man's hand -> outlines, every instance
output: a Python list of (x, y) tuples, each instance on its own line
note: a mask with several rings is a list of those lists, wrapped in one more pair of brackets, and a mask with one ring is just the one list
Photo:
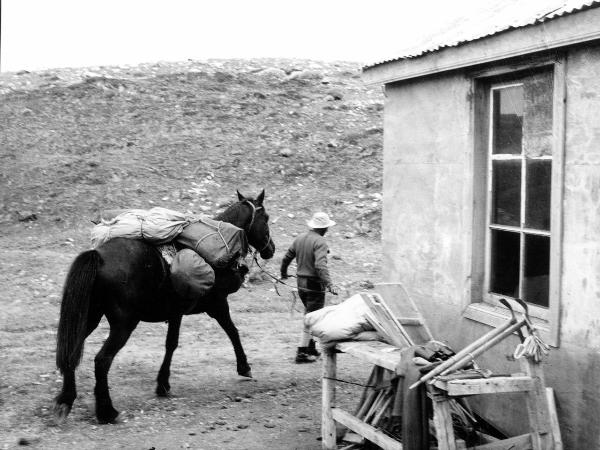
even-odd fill
[(336, 286), (332, 284), (330, 284), (327, 289), (328, 291), (334, 295), (338, 295), (339, 291), (339, 288)]

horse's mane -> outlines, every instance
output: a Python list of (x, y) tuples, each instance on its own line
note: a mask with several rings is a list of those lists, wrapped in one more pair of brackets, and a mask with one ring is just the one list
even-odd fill
[[(237, 220), (240, 216), (243, 210), (242, 206), (242, 202), (234, 202), (228, 206), (225, 210), (218, 214), (215, 218), (215, 220), (223, 221), (232, 223), (237, 222)], [(252, 201), (252, 198), (247, 200)]]

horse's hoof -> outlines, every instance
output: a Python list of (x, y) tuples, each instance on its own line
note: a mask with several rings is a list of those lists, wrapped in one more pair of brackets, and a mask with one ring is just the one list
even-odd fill
[(156, 390), (155, 391), (157, 396), (162, 397), (169, 397), (170, 391), (170, 386), (166, 386), (162, 384), (157, 384)]
[(54, 408), (54, 414), (55, 418), (58, 423), (62, 423), (65, 421), (71, 410), (71, 406), (63, 403), (55, 403)]
[(101, 413), (97, 413), (97, 419), (100, 424), (103, 424), (114, 423), (119, 414), (119, 412), (113, 408), (111, 406), (110, 408), (106, 408), (106, 410)]
[(238, 374), (241, 376), (249, 378), (253, 378), (252, 374), (251, 369), (247, 369), (246, 371), (238, 371)]

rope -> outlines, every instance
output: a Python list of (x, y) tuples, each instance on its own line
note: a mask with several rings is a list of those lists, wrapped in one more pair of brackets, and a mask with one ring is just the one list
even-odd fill
[[(296, 289), (301, 290), (305, 292), (320, 293), (326, 293), (326, 290), (313, 290), (305, 288), (292, 286), (286, 283), (279, 278), (270, 273), (261, 266), (258, 261), (256, 257), (256, 252), (253, 255), (253, 261), (259, 268), (262, 272), (266, 274), (275, 281), (275, 287), (279, 283), (284, 285), (292, 289)], [(278, 291), (276, 290), (277, 294), (280, 295)]]
[[(247, 226), (247, 230), (244, 230), (247, 236), (250, 234), (250, 230), (255, 220), (256, 215), (256, 211), (257, 211), (264, 208), (263, 206), (257, 207), (251, 202), (249, 200), (245, 200), (240, 203), (245, 203), (249, 205), (251, 207), (252, 211), (251, 219), (249, 225)], [(270, 231), (267, 227), (267, 237), (266, 242), (261, 249), (257, 251), (261, 252), (268, 247), (271, 241), (270, 232)]]
[[(338, 379), (333, 377), (329, 377), (323, 376), (323, 379), (331, 380), (333, 381), (345, 383), (359, 386), (367, 388), (376, 388), (379, 386), (375, 385), (367, 385), (359, 383), (341, 379)], [(390, 387), (388, 386), (382, 386), (380, 390), (386, 389)]]
[(520, 344), (516, 348), (513, 355), (516, 360), (524, 356), (532, 359), (538, 364), (549, 352), (549, 347), (538, 335), (535, 329), (532, 329), (530, 335)]

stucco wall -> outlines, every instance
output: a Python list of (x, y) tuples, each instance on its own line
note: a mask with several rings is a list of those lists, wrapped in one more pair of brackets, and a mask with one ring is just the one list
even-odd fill
[(384, 277), (390, 281), (401, 281), (408, 287), (416, 301), (434, 318), (430, 321), (436, 331), (442, 322), (435, 319), (452, 315), (456, 321), (460, 318), (464, 277), (462, 241), (460, 237), (463, 218), (462, 200), (465, 184), (464, 173), (470, 139), (471, 107), (469, 102), (471, 85), (463, 75), (386, 87), (386, 99), (384, 125), (384, 208), (383, 219)]
[[(401, 281), (420, 306), (435, 335), (458, 349), (488, 331), (488, 326), (463, 318), (462, 314), (469, 301), (471, 235), (474, 141), (473, 131), (474, 109), (471, 80), (463, 74), (449, 74), (386, 86), (384, 133), (384, 211), (383, 220), (384, 276), (387, 281)], [(560, 347), (554, 350), (544, 367), (548, 385), (555, 388), (564, 443), (568, 449), (600, 449), (600, 291), (600, 46), (569, 50), (567, 61), (566, 149), (564, 178), (561, 309)], [(525, 403), (513, 397), (511, 401), (489, 401), (480, 405), (489, 416), (501, 421), (516, 432), (526, 432)], [(517, 342), (513, 340), (500, 346), (482, 358), (482, 364), (497, 372), (515, 372), (520, 368), (508, 358)]]

